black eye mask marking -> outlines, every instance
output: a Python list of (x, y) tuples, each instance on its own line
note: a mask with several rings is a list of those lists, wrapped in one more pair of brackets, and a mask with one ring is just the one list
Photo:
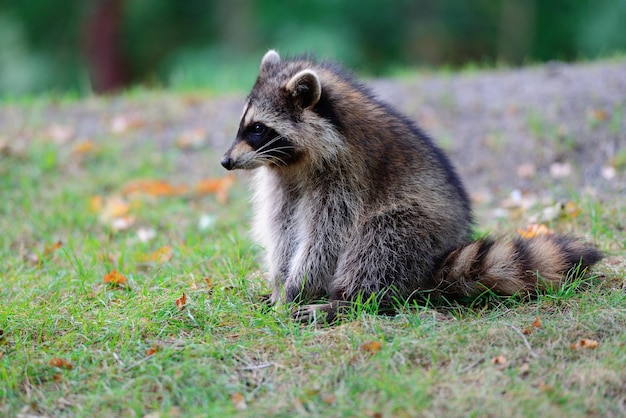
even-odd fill
[(286, 138), (281, 136), (273, 129), (268, 127), (262, 123), (258, 122), (254, 122), (246, 127), (243, 132), (242, 139), (261, 155), (268, 157), (274, 157), (273, 161), (278, 165), (286, 165), (297, 160), (299, 155), (292, 143)]

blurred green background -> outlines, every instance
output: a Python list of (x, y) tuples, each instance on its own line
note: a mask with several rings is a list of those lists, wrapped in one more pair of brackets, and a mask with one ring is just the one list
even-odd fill
[(310, 52), (322, 57), (340, 60), (364, 75), (387, 75), (415, 67), (461, 66), (468, 63), (517, 65), (552, 60), (593, 59), (626, 50), (626, 0), (309, 0), (276, 1), (261, 0), (0, 0), (0, 95), (5, 97), (49, 91), (71, 91), (83, 94), (109, 91), (138, 84), (154, 87), (203, 88), (213, 91), (229, 91), (247, 88), (253, 81), (261, 55), (269, 48), (277, 48), (283, 55)]

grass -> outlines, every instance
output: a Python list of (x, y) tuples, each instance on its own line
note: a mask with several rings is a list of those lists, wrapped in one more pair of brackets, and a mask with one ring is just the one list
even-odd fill
[[(155, 197), (149, 194), (126, 195), (134, 221), (128, 229), (116, 230), (102, 216), (104, 209), (93, 204), (93, 196), (118, 196), (130, 179), (143, 178), (193, 183), (186, 174), (175, 176), (186, 151), (170, 148), (165, 153), (144, 138), (141, 129), (122, 139), (105, 132), (98, 137), (96, 150), (78, 155), (71, 150), (75, 143), (50, 140), (45, 133), (48, 122), (44, 108), (62, 104), (42, 104), (27, 120), (24, 130), (32, 132), (25, 142), (0, 155), (0, 231), (0, 277), (0, 415), (82, 416), (295, 416), (620, 416), (626, 414), (626, 333), (626, 293), (624, 289), (626, 232), (622, 223), (626, 216), (623, 199), (601, 204), (574, 195), (583, 212), (575, 218), (556, 219), (549, 227), (590, 238), (611, 256), (596, 270), (601, 277), (575, 291), (567, 285), (527, 303), (507, 299), (469, 306), (405, 307), (397, 316), (376, 316), (358, 309), (351, 319), (332, 327), (296, 324), (284, 310), (263, 309), (256, 298), (267, 291), (256, 260), (257, 249), (247, 237), (249, 210), (243, 181), (232, 187), (228, 204), (220, 204), (213, 195), (186, 194)], [(104, 283), (103, 277), (115, 269), (128, 279), (124, 287)], [(584, 338), (600, 342), (596, 349), (569, 347)], [(212, 150), (200, 149), (204, 161), (218, 161)], [(209, 214), (215, 222), (200, 229), (200, 216)], [(126, 97), (131, 106), (141, 107), (141, 97)], [(149, 230), (155, 237), (141, 240), (139, 230)], [(169, 257), (153, 257), (162, 248), (168, 248)], [(512, 222), (501, 227), (514, 230)]]

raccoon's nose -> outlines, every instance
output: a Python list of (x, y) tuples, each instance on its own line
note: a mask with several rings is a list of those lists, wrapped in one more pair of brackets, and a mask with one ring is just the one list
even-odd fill
[(224, 155), (221, 161), (221, 165), (226, 169), (228, 170), (232, 170), (234, 165), (234, 162), (232, 158), (228, 155)]

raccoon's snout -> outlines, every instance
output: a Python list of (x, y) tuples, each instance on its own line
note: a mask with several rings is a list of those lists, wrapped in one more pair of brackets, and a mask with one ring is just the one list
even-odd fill
[(222, 157), (221, 164), (224, 168), (228, 170), (232, 170), (234, 166), (234, 162), (232, 158), (230, 157), (229, 153), (227, 153)]

